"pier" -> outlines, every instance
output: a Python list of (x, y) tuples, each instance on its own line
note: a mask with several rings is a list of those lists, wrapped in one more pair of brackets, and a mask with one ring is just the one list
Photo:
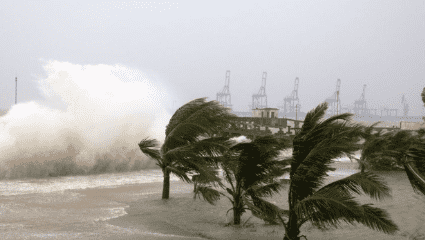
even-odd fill
[[(298, 120), (286, 118), (282, 118), (254, 117), (238, 117), (237, 120), (236, 126), (225, 131), (226, 133), (232, 136), (239, 136), (243, 135), (249, 138), (253, 139), (260, 136), (274, 135), (280, 138), (285, 137), (293, 139), (295, 135), (301, 128), (304, 122), (303, 120)], [(401, 129), (402, 125), (400, 123), (400, 127), (390, 126), (392, 127), (375, 127), (374, 129), (378, 130), (397, 131)], [(272, 130), (275, 130), (274, 134)]]

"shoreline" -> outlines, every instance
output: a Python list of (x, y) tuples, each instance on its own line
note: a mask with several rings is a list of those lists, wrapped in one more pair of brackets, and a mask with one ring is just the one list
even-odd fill
[[(263, 221), (254, 217), (249, 220), (245, 227), (226, 226), (226, 223), (230, 221), (231, 211), (226, 218), (226, 212), (232, 206), (229, 200), (223, 197), (219, 200), (216, 205), (212, 205), (202, 199), (193, 199), (193, 192), (179, 192), (179, 188), (192, 189), (193, 185), (174, 180), (171, 184), (170, 200), (161, 200), (161, 193), (152, 194), (131, 202), (127, 202), (126, 215), (104, 221), (104, 223), (127, 229), (135, 229), (145, 234), (140, 235), (140, 239), (146, 239), (147, 235), (151, 235), (153, 239), (189, 239), (254, 239), (261, 239), (265, 237), (272, 240), (277, 239), (282, 239), (284, 234), (283, 229), (279, 226), (266, 226)], [(242, 224), (252, 215), (248, 210), (242, 217)], [(156, 185), (162, 189), (162, 183), (156, 183)], [(131, 239), (138, 239), (133, 235)], [(158, 238), (153, 237), (159, 234)]]
[[(231, 211), (226, 218), (226, 212), (231, 206), (230, 200), (223, 197), (218, 201), (216, 205), (212, 205), (202, 199), (193, 200), (193, 185), (178, 181), (171, 181), (170, 200), (161, 200), (162, 183), (154, 183), (139, 185), (139, 189), (156, 188), (156, 193), (125, 202), (129, 207), (125, 209), (126, 215), (111, 219), (103, 222), (125, 229), (135, 229), (143, 233), (122, 239), (212, 239), (216, 240), (233, 239), (260, 239), (281, 240), (285, 234), (282, 226), (276, 226), (266, 225), (262, 220), (252, 217), (249, 210), (243, 214), (241, 224), (247, 222), (243, 228), (225, 224), (231, 220)], [(422, 207), (425, 203), (425, 199), (415, 195), (409, 184), (407, 177), (402, 171), (381, 171), (376, 173), (385, 179), (392, 190), (393, 198), (381, 202), (375, 201), (364, 195), (356, 197), (361, 204), (370, 203), (383, 208), (389, 213), (391, 218), (399, 225), (401, 231), (392, 236), (368, 228), (360, 224), (353, 225), (343, 224), (341, 228), (323, 232), (313, 227), (308, 223), (301, 226), (301, 233), (309, 238), (322, 240), (333, 239), (375, 239), (379, 240), (386, 239), (407, 239), (415, 234), (414, 223), (407, 221), (414, 215), (422, 219)], [(287, 197), (287, 189), (284, 189), (269, 200), (282, 208), (287, 209), (285, 201)], [(394, 204), (405, 201), (406, 205), (395, 207)]]

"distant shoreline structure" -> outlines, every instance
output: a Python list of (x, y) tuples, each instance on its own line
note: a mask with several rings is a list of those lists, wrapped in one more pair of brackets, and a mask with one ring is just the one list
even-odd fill
[[(378, 122), (376, 121), (387, 122), (398, 123), (402, 121), (405, 122), (424, 122), (423, 117), (424, 116), (385, 116), (366, 114), (368, 115), (360, 115), (354, 114), (353, 119), (354, 121), (359, 122)], [(300, 120), (304, 120), (306, 113), (302, 112), (297, 113), (297, 114), (294, 113), (284, 114), (280, 112), (279, 111), (278, 118), (284, 118)], [(233, 111), (231, 112), (239, 117), (252, 117), (252, 112), (241, 112)], [(333, 115), (331, 115), (326, 114), (324, 118), (326, 119)]]

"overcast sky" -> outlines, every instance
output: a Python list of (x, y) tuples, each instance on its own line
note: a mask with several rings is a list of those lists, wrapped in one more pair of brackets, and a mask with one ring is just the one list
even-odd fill
[[(44, 99), (37, 82), (39, 77), (47, 76), (43, 68), (43, 61), (52, 60), (82, 65), (91, 64), (122, 65), (137, 69), (148, 75), (151, 80), (163, 83), (169, 91), (170, 97), (176, 106), (198, 97), (208, 97), (211, 101), (224, 86), (226, 70), (230, 70), (230, 89), (234, 110), (247, 110), (253, 94), (259, 92), (263, 70), (267, 72), (267, 91), (269, 107), (277, 107), (293, 90), (295, 77), (299, 78), (299, 97), (303, 112), (307, 112), (334, 93), (337, 79), (341, 79), (340, 98), (343, 106), (351, 104), (361, 96), (363, 85), (367, 84), (366, 97), (369, 106), (374, 108), (385, 107), (402, 109), (401, 98), (404, 93), (410, 106), (410, 116), (417, 116), (425, 113), (420, 94), (425, 86), (425, 0), (323, 1), (296, 0), (292, 1), (173, 1), (169, 2), (115, 1), (51, 1), (34, 0), (30, 1), (0, 0), (0, 108), (11, 108), (15, 99), (15, 76), (18, 76), (18, 102), (38, 101)], [(92, 78), (92, 82), (98, 82), (101, 88), (102, 79)]]

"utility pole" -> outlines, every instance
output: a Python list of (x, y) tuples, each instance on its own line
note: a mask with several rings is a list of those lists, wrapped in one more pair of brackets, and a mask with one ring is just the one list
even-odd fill
[(339, 97), (339, 89), (337, 92), (337, 115), (338, 115), (339, 101), (338, 103)]
[(297, 119), (297, 112), (298, 104), (296, 104), (296, 121)]
[(15, 77), (15, 84), (16, 82), (15, 87), (15, 106), (17, 103), (17, 77)]

